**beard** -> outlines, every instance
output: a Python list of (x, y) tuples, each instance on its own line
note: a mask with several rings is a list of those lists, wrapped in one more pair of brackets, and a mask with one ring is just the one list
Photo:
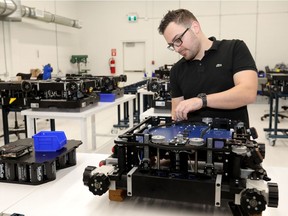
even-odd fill
[(180, 56), (181, 54), (185, 59), (186, 60), (194, 60), (197, 55), (197, 52), (194, 50), (185, 49), (184, 51), (180, 52)]
[(189, 47), (185, 48), (178, 53), (183, 56), (186, 60), (192, 60), (197, 59), (197, 57), (199, 54), (201, 49), (200, 44), (197, 40), (194, 40), (194, 43)]

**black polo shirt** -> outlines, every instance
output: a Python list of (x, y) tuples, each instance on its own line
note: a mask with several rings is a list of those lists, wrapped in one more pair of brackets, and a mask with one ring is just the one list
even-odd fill
[[(225, 40), (217, 41), (214, 37), (208, 38), (213, 41), (212, 47), (206, 51), (204, 57), (200, 60), (186, 60), (183, 58), (178, 61), (172, 68), (170, 72), (170, 81), (172, 98), (183, 96), (185, 100), (194, 97), (195, 97), (200, 93), (210, 94), (224, 91), (234, 87), (233, 75), (238, 72), (244, 70), (253, 70), (257, 72), (256, 64), (248, 48), (244, 42), (240, 40)], [(249, 125), (247, 106), (246, 106), (233, 110), (229, 110), (206, 108), (189, 114), (189, 118), (197, 120), (203, 117), (215, 117), (226, 118), (244, 121), (248, 127)]]

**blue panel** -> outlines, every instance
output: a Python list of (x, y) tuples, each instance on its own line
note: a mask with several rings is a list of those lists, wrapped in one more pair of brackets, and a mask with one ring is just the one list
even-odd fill
[[(201, 132), (206, 129), (207, 129), (207, 126), (191, 125), (172, 125), (170, 126), (155, 128), (150, 129), (148, 133), (152, 135), (161, 135), (165, 137), (167, 142), (168, 141), (174, 138), (179, 134), (188, 134), (188, 138), (200, 138), (201, 136)], [(206, 139), (209, 138), (227, 139), (231, 138), (232, 134), (232, 132), (228, 130), (224, 129), (210, 129), (212, 130), (208, 130), (202, 138)]]

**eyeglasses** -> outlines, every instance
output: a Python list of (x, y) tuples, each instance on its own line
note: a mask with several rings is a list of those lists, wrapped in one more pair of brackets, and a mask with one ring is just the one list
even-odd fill
[(172, 43), (168, 43), (168, 47), (167, 48), (172, 51), (175, 51), (175, 46), (178, 47), (180, 47), (182, 44), (183, 43), (182, 39), (185, 34), (190, 28), (186, 28), (186, 30), (177, 38), (172, 41)]

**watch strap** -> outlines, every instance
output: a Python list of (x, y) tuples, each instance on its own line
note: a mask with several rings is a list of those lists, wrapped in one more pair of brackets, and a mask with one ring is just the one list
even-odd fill
[(197, 97), (202, 99), (202, 108), (206, 108), (207, 106), (207, 95), (205, 93), (201, 93), (197, 95)]

